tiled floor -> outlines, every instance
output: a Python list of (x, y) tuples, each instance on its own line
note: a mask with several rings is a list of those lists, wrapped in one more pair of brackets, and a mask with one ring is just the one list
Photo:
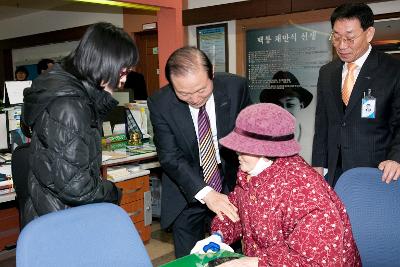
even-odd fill
[[(172, 237), (172, 234), (164, 231), (160, 229), (160, 225), (158, 221), (153, 221), (152, 228), (152, 238), (145, 246), (153, 264), (156, 267), (171, 261), (175, 259), (174, 252)], [(0, 252), (0, 267), (16, 267), (15, 258), (15, 248)]]
[(171, 261), (175, 259), (174, 252), (173, 242), (172, 238), (172, 234), (160, 229), (160, 225), (158, 221), (153, 221), (152, 227), (152, 231), (151, 240), (145, 246), (154, 266), (159, 266), (163, 264)]

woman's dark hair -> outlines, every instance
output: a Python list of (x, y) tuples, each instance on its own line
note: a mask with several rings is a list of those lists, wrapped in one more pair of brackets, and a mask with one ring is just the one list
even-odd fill
[(16, 75), (17, 75), (18, 72), (22, 72), (25, 73), (26, 77), (25, 78), (26, 81), (28, 79), (29, 73), (26, 67), (22, 66), (18, 66), (15, 71), (15, 79), (17, 79)]
[(81, 80), (86, 82), (95, 87), (100, 88), (102, 82), (108, 83), (110, 87), (116, 88), (119, 82), (119, 76), (120, 72), (123, 68), (127, 68), (136, 65), (139, 57), (137, 47), (132, 39), (126, 32), (110, 23), (100, 22), (89, 27), (75, 50), (62, 61), (63, 68)]
[(374, 17), (373, 13), (371, 9), (367, 4), (361, 3), (356, 3), (352, 4), (350, 3), (348, 4), (343, 4), (336, 8), (332, 14), (330, 19), (332, 28), (333, 28), (334, 24), (337, 20), (346, 19), (358, 19), (360, 22), (361, 26), (364, 31), (370, 27), (374, 26)]
[(183, 75), (195, 70), (199, 70), (201, 68), (206, 71), (209, 78), (211, 81), (213, 78), (213, 67), (209, 59), (205, 53), (199, 49), (195, 47), (186, 46), (178, 49), (174, 52), (171, 55), (168, 59), (166, 64), (165, 71), (166, 78), (171, 85), (173, 85), (171, 81), (171, 75), (175, 75), (178, 76)]

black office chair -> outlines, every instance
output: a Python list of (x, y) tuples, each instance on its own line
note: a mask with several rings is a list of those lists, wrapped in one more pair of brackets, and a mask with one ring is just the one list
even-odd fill
[(28, 196), (27, 183), (29, 171), (29, 164), (30, 144), (26, 143), (18, 146), (12, 153), (12, 165), (11, 163), (13, 181), (16, 194), (16, 198), (18, 206), (20, 222), (20, 227), (21, 229), (26, 225), (22, 220), (22, 216), (21, 216), (24, 212), (25, 203), (27, 200)]

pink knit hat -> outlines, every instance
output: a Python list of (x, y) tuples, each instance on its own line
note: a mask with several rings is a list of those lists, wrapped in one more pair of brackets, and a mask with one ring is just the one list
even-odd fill
[(230, 134), (220, 140), (220, 144), (232, 150), (243, 153), (254, 155), (270, 157), (283, 157), (298, 154), (300, 150), (300, 144), (294, 139), (295, 123), (295, 118), (286, 110), (274, 104), (268, 103), (259, 103), (247, 107), (240, 112), (236, 120), (236, 127)]

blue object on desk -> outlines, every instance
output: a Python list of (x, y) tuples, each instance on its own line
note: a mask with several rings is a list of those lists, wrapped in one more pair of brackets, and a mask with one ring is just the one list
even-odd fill
[(210, 250), (214, 252), (216, 252), (220, 251), (220, 245), (214, 242), (210, 242), (210, 243), (206, 245), (203, 247), (203, 251), (206, 253), (209, 249)]

